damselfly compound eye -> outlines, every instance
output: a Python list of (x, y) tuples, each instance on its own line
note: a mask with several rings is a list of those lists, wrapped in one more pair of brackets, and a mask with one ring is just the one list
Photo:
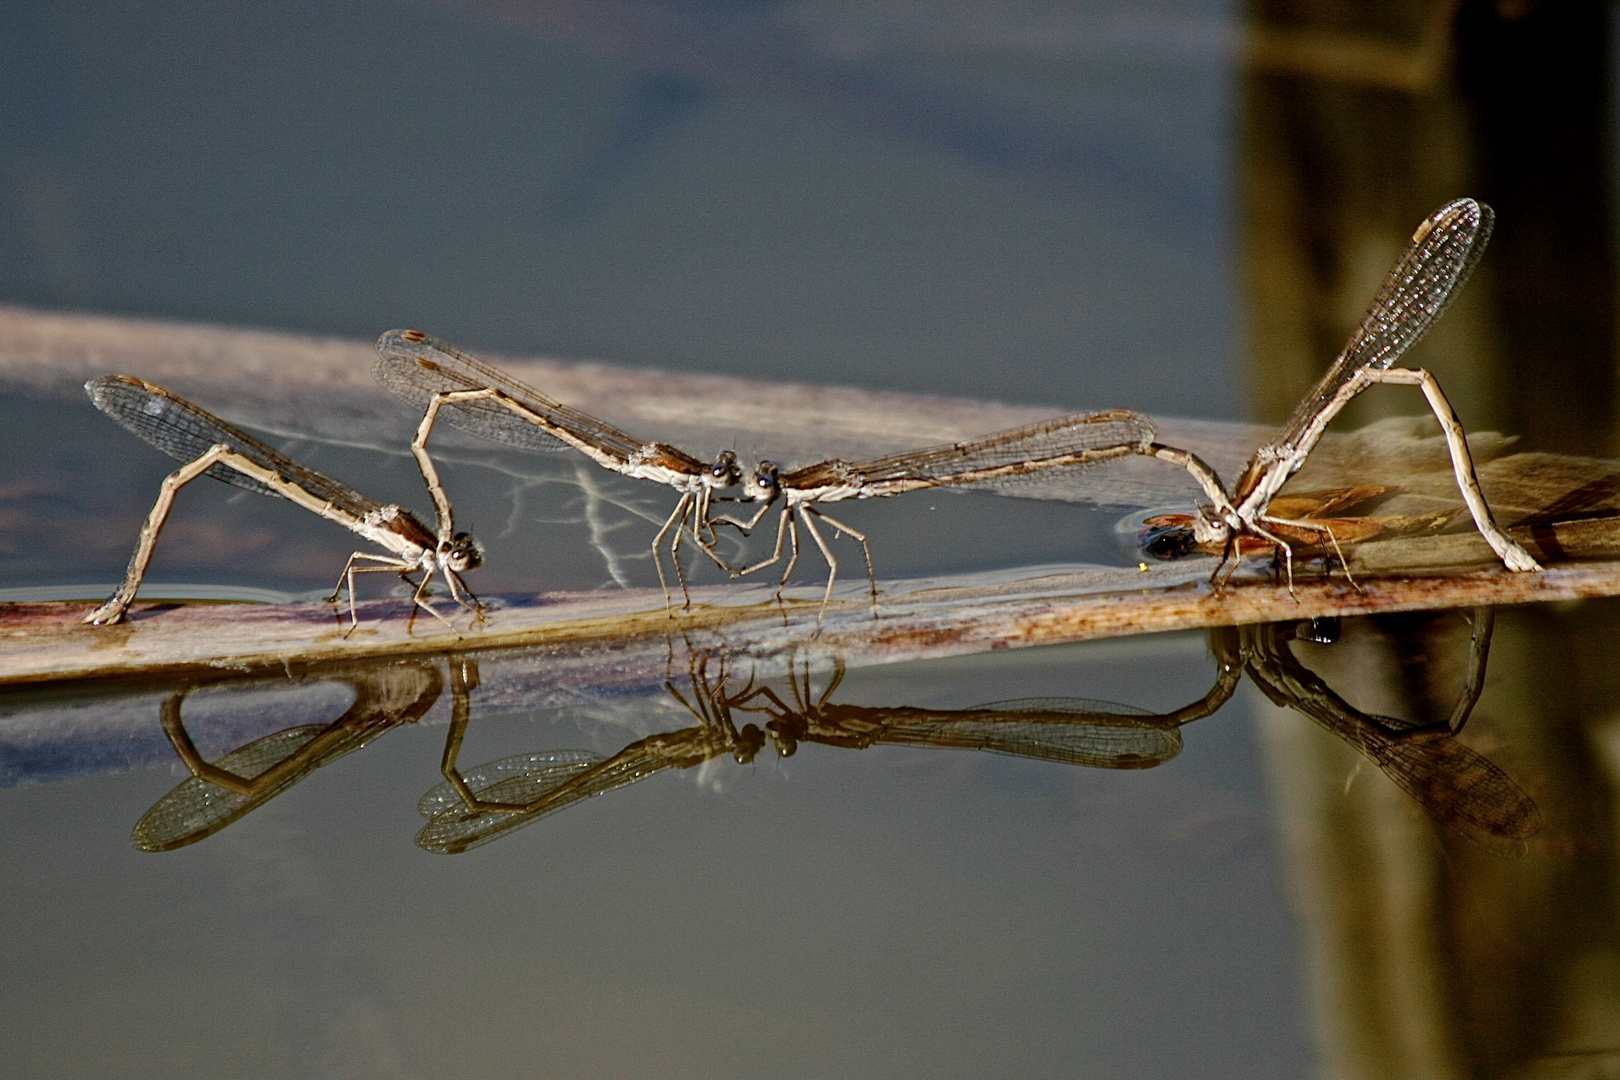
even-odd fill
[(482, 565), (484, 554), (482, 545), (468, 533), (456, 533), (450, 546), (447, 562), (451, 569), (459, 571), (475, 569)]

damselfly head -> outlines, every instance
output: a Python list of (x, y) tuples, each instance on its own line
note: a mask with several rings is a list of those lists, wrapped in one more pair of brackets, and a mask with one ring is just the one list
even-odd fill
[(757, 725), (749, 722), (738, 733), (738, 739), (732, 748), (733, 755), (738, 764), (747, 764), (753, 761), (765, 744), (765, 735)]
[(796, 752), (798, 741), (796, 733), (791, 725), (779, 719), (768, 721), (766, 729), (779, 757), (791, 757)]
[(452, 539), (440, 545), (440, 560), (447, 568), (458, 573), (477, 568), (482, 565), (484, 557), (484, 548), (476, 539), (466, 532), (459, 532)]
[(1203, 507), (1195, 514), (1162, 514), (1143, 519), (1143, 527), (1137, 534), (1138, 544), (1142, 551), (1160, 560), (1172, 560), (1200, 552), (1220, 551), (1232, 534), (1232, 527), (1224, 520), (1216, 516), (1210, 507)]
[(1159, 560), (1174, 560), (1194, 553), (1199, 547), (1191, 520), (1166, 521), (1162, 518), (1152, 520), (1138, 535), (1138, 543), (1143, 552)]
[(748, 483), (746, 494), (747, 498), (754, 501), (773, 501), (780, 493), (780, 469), (773, 461), (761, 460), (756, 466), (753, 474)]
[(1216, 515), (1210, 506), (1201, 507), (1191, 526), (1194, 538), (1198, 545), (1215, 546), (1225, 545), (1233, 534), (1233, 528), (1231, 524)]
[(1335, 644), (1340, 638), (1342, 631), (1341, 619), (1336, 616), (1327, 616), (1302, 621), (1295, 625), (1293, 635), (1296, 640), (1326, 645)]
[(730, 450), (721, 450), (703, 478), (705, 483), (709, 488), (724, 488), (732, 486), (740, 482), (742, 478), (742, 470), (735, 453)]

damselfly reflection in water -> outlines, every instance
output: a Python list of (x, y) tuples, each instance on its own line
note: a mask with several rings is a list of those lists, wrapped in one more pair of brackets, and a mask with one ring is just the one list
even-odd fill
[(1295, 658), (1287, 643), (1297, 638), (1329, 644), (1337, 632), (1330, 620), (1212, 630), (1211, 647), (1219, 674), (1204, 697), (1169, 713), (1153, 714), (1120, 705), (1076, 699), (1024, 699), (994, 703), (969, 710), (943, 711), (901, 707), (875, 708), (829, 702), (844, 677), (839, 664), (819, 695), (814, 691), (808, 664), (789, 676), (790, 704), (768, 686), (727, 695), (729, 707), (769, 714), (766, 730), (781, 755), (790, 756), (802, 742), (859, 749), (881, 743), (981, 749), (1113, 769), (1150, 767), (1172, 758), (1181, 748), (1180, 726), (1211, 716), (1231, 698), (1244, 671), (1276, 703), (1309, 716), (1363, 754), (1424, 807), (1439, 825), (1492, 848), (1512, 850), (1539, 829), (1540, 819), (1533, 802), (1501, 769), (1457, 739), (1482, 693), (1494, 621), (1493, 608), (1474, 611), (1465, 678), (1448, 716), (1431, 724), (1415, 724), (1356, 710)]
[(1274, 500), (1287, 480), (1302, 467), (1335, 416), (1359, 393), (1378, 383), (1420, 387), (1446, 436), (1457, 485), (1479, 531), (1510, 571), (1539, 571), (1536, 561), (1497, 526), (1481, 490), (1462, 425), (1433, 376), (1422, 368), (1391, 368), (1434, 324), (1466, 281), (1482, 255), (1492, 229), (1494, 211), (1473, 199), (1458, 199), (1435, 212), (1419, 226), (1405, 252), (1390, 271), (1356, 330), (1323, 377), (1300, 403), (1280, 434), (1257, 449), (1230, 495), (1218, 482), (1204, 484), (1212, 505), (1201, 508), (1191, 521), (1157, 525), (1141, 538), (1145, 551), (1170, 559), (1198, 548), (1219, 549), (1228, 578), (1243, 555), (1240, 537), (1257, 537), (1283, 556), (1291, 578), (1293, 549), (1283, 532), (1321, 536), (1336, 551), (1340, 539), (1330, 520), (1283, 517), (1272, 512)]
[[(694, 658), (687, 691), (666, 687), (698, 724), (636, 741), (609, 758), (586, 750), (515, 755), (464, 771), (457, 765), (469, 712), (464, 694), (456, 697), (456, 717), (441, 766), (447, 781), (424, 795), (418, 808), (428, 820), (417, 840), (427, 850), (453, 854), (478, 846), (548, 814), (671, 768), (684, 769), (730, 753), (741, 764), (753, 760), (768, 737), (781, 757), (791, 756), (805, 743), (859, 750), (879, 745), (985, 750), (1025, 758), (1108, 769), (1143, 769), (1164, 763), (1181, 751), (1181, 727), (1212, 715), (1231, 699), (1244, 672), (1275, 702), (1308, 716), (1356, 749), (1422, 805), (1439, 827), (1501, 853), (1516, 854), (1541, 825), (1534, 802), (1499, 767), (1457, 739), (1483, 690), (1494, 614), (1487, 608), (1474, 612), (1464, 681), (1446, 718), (1431, 724), (1416, 724), (1355, 709), (1293, 656), (1292, 640), (1326, 641), (1334, 637), (1331, 621), (1212, 630), (1209, 640), (1218, 673), (1203, 697), (1171, 712), (1151, 713), (1127, 706), (1075, 698), (1016, 699), (965, 709), (852, 705), (830, 700), (844, 679), (839, 663), (818, 693), (807, 661), (791, 666), (785, 694), (750, 680), (736, 687), (717, 658)], [(739, 712), (767, 717), (764, 728), (736, 720)]]
[(413, 604), (449, 627), (450, 622), (425, 600), (433, 576), (442, 574), (454, 600), (477, 614), (477, 603), (459, 575), (482, 564), (482, 549), (468, 533), (454, 533), (449, 504), (435, 491), (440, 510), (437, 534), (400, 506), (383, 504), (294, 461), (255, 438), (161, 387), (127, 376), (106, 376), (89, 381), (85, 388), (96, 407), (154, 447), (186, 465), (167, 477), (142, 529), (123, 582), (113, 596), (84, 619), (99, 624), (120, 622), (134, 599), (179, 489), (203, 474), (247, 490), (286, 499), (394, 553), (388, 556), (358, 551), (351, 556), (329, 601), (336, 603), (347, 584), (352, 630), (356, 622), (354, 585), (356, 573), (392, 570), (409, 581), (413, 572), (423, 573), (421, 584), (413, 583)]
[(801, 742), (863, 750), (878, 743), (980, 750), (1098, 768), (1125, 769), (1151, 768), (1177, 755), (1182, 747), (1178, 715), (1157, 716), (1127, 705), (1079, 698), (1028, 698), (994, 702), (960, 711), (903, 706), (863, 706), (829, 701), (845, 678), (845, 666), (838, 662), (818, 695), (813, 685), (810, 662), (791, 668), (787, 682), (791, 706), (769, 686), (748, 684), (734, 693), (720, 689), (726, 707), (770, 716), (765, 728), (780, 757), (793, 756)]
[(485, 844), (505, 833), (577, 802), (636, 782), (670, 768), (685, 769), (730, 753), (740, 765), (750, 762), (764, 745), (764, 734), (752, 723), (737, 730), (723, 700), (707, 692), (708, 658), (694, 656), (690, 675), (693, 697), (690, 701), (669, 683), (666, 690), (699, 721), (695, 726), (649, 736), (630, 744), (609, 759), (588, 751), (562, 751), (515, 755), (462, 772), (457, 762), (470, 715), (469, 691), (477, 686), (477, 668), (466, 661), (452, 669), (454, 711), (440, 769), (447, 780), (422, 796), (417, 808), (428, 821), (417, 836), (417, 844), (430, 851), (454, 854)]
[(323, 766), (365, 745), (393, 728), (420, 719), (439, 698), (444, 680), (437, 660), (357, 665), (320, 675), (320, 680), (344, 683), (352, 687), (356, 697), (351, 706), (330, 723), (297, 725), (260, 737), (208, 763), (198, 751), (181, 712), (193, 685), (177, 689), (163, 701), (160, 714), (164, 734), (192, 776), (153, 805), (135, 826), (131, 838), (136, 847), (149, 851), (168, 851), (200, 841), (268, 802)]
[(1274, 703), (1304, 714), (1363, 755), (1424, 808), (1439, 827), (1502, 854), (1521, 855), (1524, 842), (1540, 830), (1541, 816), (1533, 801), (1502, 769), (1455, 737), (1463, 730), (1483, 690), (1494, 623), (1494, 608), (1484, 607), (1473, 610), (1465, 677), (1448, 715), (1426, 724), (1363, 712), (1348, 703), (1294, 655), (1289, 642), (1304, 639), (1322, 641), (1335, 635), (1320, 635), (1320, 621), (1217, 629), (1211, 632), (1211, 650), (1222, 665), (1240, 663), (1251, 679)]
[(442, 765), (446, 781), (423, 796), (418, 809), (428, 820), (416, 840), (426, 850), (452, 854), (471, 849), (555, 811), (672, 768), (685, 769), (730, 753), (740, 765), (754, 760), (767, 736), (753, 722), (738, 726), (732, 710), (770, 715), (766, 727), (780, 756), (790, 756), (803, 741), (860, 750), (880, 743), (924, 747), (985, 750), (1014, 756), (1096, 768), (1137, 769), (1160, 765), (1180, 752), (1182, 713), (1156, 715), (1124, 705), (1070, 698), (1021, 699), (961, 710), (833, 705), (826, 700), (842, 678), (841, 666), (822, 695), (812, 693), (808, 665), (789, 676), (797, 709), (751, 679), (739, 688), (730, 685), (722, 658), (694, 654), (688, 674), (688, 693), (669, 683), (665, 689), (698, 724), (638, 740), (609, 758), (583, 750), (516, 755), (463, 771), (457, 763), (468, 715), (461, 695)]
[(671, 532), (670, 551), (685, 602), (690, 604), (678, 551), (683, 533), (690, 534), (701, 550), (724, 569), (731, 569), (713, 549), (708, 507), (715, 491), (734, 486), (742, 476), (734, 452), (725, 449), (708, 465), (671, 445), (637, 440), (617, 428), (556, 401), (492, 366), (418, 330), (390, 330), (379, 337), (373, 375), (385, 388), (409, 404), (426, 409), (411, 447), (441, 513), (448, 513), (448, 503), (425, 445), (439, 417), (462, 431), (505, 445), (538, 451), (578, 450), (605, 468), (629, 477), (667, 484), (680, 494), (676, 505), (652, 541), (652, 556), (667, 603), (671, 602), (659, 550)]
[[(446, 780), (418, 800), (426, 821), (417, 842), (428, 850), (452, 854), (480, 845), (549, 814), (664, 771), (686, 769), (729, 755), (740, 764), (751, 763), (769, 741), (783, 758), (810, 744), (856, 750), (879, 746), (985, 750), (1024, 759), (1117, 770), (1138, 770), (1161, 765), (1181, 752), (1183, 726), (1212, 715), (1231, 699), (1244, 672), (1276, 703), (1303, 713), (1355, 748), (1421, 804), (1440, 827), (1501, 852), (1516, 853), (1540, 825), (1535, 804), (1499, 767), (1458, 740), (1484, 685), (1493, 620), (1490, 608), (1474, 612), (1461, 689), (1446, 714), (1426, 725), (1368, 713), (1353, 707), (1294, 656), (1291, 642), (1333, 640), (1333, 622), (1287, 623), (1210, 632), (1217, 677), (1200, 699), (1163, 713), (1079, 698), (1022, 698), (963, 709), (857, 704), (832, 700), (844, 685), (844, 668), (833, 653), (830, 673), (818, 690), (808, 650), (790, 662), (785, 686), (775, 687), (729, 673), (721, 652), (691, 651), (685, 685), (666, 684), (665, 692), (695, 723), (635, 740), (610, 756), (585, 750), (556, 750), (514, 755), (464, 770), (459, 763), (480, 679), (478, 665), (468, 656), (349, 666), (304, 678), (348, 683), (357, 694), (353, 705), (327, 724), (301, 724), (255, 739), (211, 762), (202, 756), (181, 712), (194, 686), (171, 692), (159, 709), (164, 734), (192, 776), (154, 805), (135, 828), (134, 843), (155, 852), (192, 844), (246, 815), (321, 767), (393, 728), (422, 718), (449, 682), (452, 718), (439, 767)], [(261, 690), (268, 681), (260, 676), (241, 685)], [(214, 679), (203, 685), (224, 689), (230, 681)]]

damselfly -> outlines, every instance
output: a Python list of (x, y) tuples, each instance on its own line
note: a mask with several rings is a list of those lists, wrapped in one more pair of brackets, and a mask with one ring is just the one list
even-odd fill
[(482, 564), (482, 549), (468, 533), (454, 533), (449, 504), (437, 490), (434, 498), (440, 509), (437, 535), (409, 512), (396, 505), (379, 503), (332, 479), (302, 465), (192, 403), (160, 387), (128, 376), (104, 376), (87, 382), (86, 389), (95, 407), (162, 452), (187, 464), (167, 477), (142, 529), (123, 582), (113, 596), (83, 620), (99, 624), (120, 622), (137, 593), (178, 490), (203, 474), (247, 490), (286, 499), (390, 551), (388, 556), (359, 551), (352, 554), (329, 601), (335, 603), (347, 583), (352, 630), (356, 620), (354, 582), (356, 573), (391, 570), (406, 578), (418, 570), (425, 575), (413, 591), (413, 602), (449, 627), (450, 623), (424, 599), (434, 575), (442, 574), (453, 598), (468, 610), (479, 610), (459, 575)]
[(668, 604), (670, 600), (659, 549), (673, 529), (670, 551), (684, 599), (690, 604), (678, 555), (682, 533), (690, 532), (698, 546), (723, 569), (732, 570), (713, 549), (708, 507), (715, 492), (735, 485), (742, 476), (734, 452), (725, 449), (708, 465), (670, 445), (640, 441), (608, 424), (555, 401), (491, 365), (419, 330), (392, 330), (377, 339), (378, 358), (372, 372), (384, 387), (406, 402), (426, 409), (412, 447), (437, 505), (447, 505), (426, 445), (436, 420), (441, 416), (455, 428), (506, 445), (545, 452), (573, 447), (601, 465), (623, 475), (669, 485), (681, 496), (651, 543), (653, 559)]
[(1436, 321), (1476, 267), (1491, 233), (1495, 214), (1487, 205), (1465, 198), (1447, 204), (1424, 221), (1378, 291), (1358, 328), (1318, 384), (1306, 395), (1279, 435), (1256, 450), (1231, 494), (1211, 475), (1200, 480), (1211, 500), (1190, 524), (1179, 523), (1147, 532), (1142, 547), (1158, 557), (1173, 558), (1205, 545), (1219, 545), (1227, 578), (1241, 559), (1240, 537), (1258, 537), (1274, 546), (1292, 571), (1292, 548), (1283, 531), (1301, 529), (1338, 549), (1338, 537), (1331, 525), (1319, 520), (1282, 517), (1272, 513), (1273, 500), (1289, 478), (1300, 469), (1334, 417), (1360, 392), (1378, 383), (1420, 387), (1445, 434), (1458, 487), (1480, 533), (1510, 571), (1539, 571), (1539, 563), (1498, 527), (1483, 496), (1460, 421), (1432, 375), (1424, 369), (1391, 367)]
[(791, 551), (777, 590), (784, 587), (799, 557), (798, 523), (801, 519), (830, 568), (822, 603), (824, 613), (839, 570), (836, 557), (815, 523), (820, 520), (860, 542), (865, 556), (874, 615), (877, 592), (869, 545), (865, 535), (826, 514), (816, 504), (836, 501), (888, 497), (922, 489), (971, 485), (982, 490), (995, 490), (1029, 482), (1048, 470), (1081, 468), (1101, 461), (1133, 455), (1159, 456), (1184, 465), (1197, 476), (1215, 474), (1190, 454), (1155, 444), (1155, 428), (1147, 418), (1122, 408), (1103, 412), (1065, 416), (963, 442), (937, 446), (859, 463), (833, 459), (785, 472), (770, 460), (758, 462), (745, 488), (743, 500), (764, 503), (751, 519), (744, 521), (717, 515), (711, 520), (747, 531), (756, 526), (779, 497), (783, 501), (773, 553), (769, 558), (733, 572), (740, 577), (781, 561), (785, 544)]

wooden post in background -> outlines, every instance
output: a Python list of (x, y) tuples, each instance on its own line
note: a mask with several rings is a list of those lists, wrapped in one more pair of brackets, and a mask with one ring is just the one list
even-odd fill
[[(1610, 9), (1606, 5), (1528, 0), (1335, 3), (1330, 0), (1249, 0), (1240, 136), (1239, 258), (1247, 299), (1247, 369), (1253, 418), (1282, 421), (1338, 350), (1417, 222), (1446, 200), (1472, 194), (1498, 209), (1497, 233), (1475, 278), (1408, 362), (1433, 369), (1471, 430), (1502, 429), (1535, 449), (1611, 454), (1618, 448), (1611, 119)], [(1491, 753), (1538, 800), (1547, 825), (1523, 860), (1506, 860), (1439, 838), (1383, 776), (1358, 775), (1355, 753), (1292, 716), (1262, 705), (1261, 727), (1311, 973), (1311, 1005), (1327, 1075), (1339, 1076), (1612, 1075), (1620, 1059), (1620, 925), (1614, 794), (1620, 782), (1620, 679), (1611, 655), (1620, 626), (1609, 608), (1510, 613), (1500, 621), (1492, 670), (1513, 673), (1514, 698), (1486, 694), (1464, 738)], [(1435, 666), (1414, 662), (1460, 644), (1456, 632), (1429, 617), (1368, 619), (1337, 647), (1308, 649), (1311, 664), (1346, 698), (1371, 711), (1410, 709), (1416, 700), (1442, 715), (1452, 688), (1428, 683)], [(1422, 408), (1399, 391), (1383, 389), (1357, 401), (1351, 424)]]

